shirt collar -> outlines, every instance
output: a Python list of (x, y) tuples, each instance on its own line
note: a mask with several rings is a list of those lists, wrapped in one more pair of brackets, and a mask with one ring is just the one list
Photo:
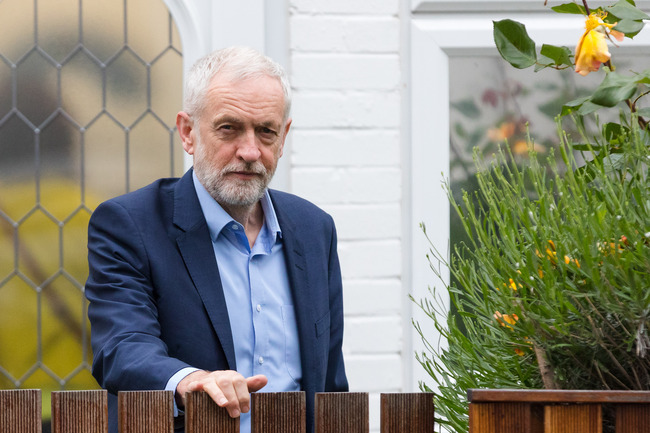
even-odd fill
[[(211, 239), (214, 241), (225, 227), (229, 224), (236, 223), (233, 219), (208, 192), (198, 179), (194, 170), (192, 176), (196, 193), (209, 230)], [(264, 223), (271, 238), (271, 244), (275, 243), (277, 239), (283, 237), (278, 220), (267, 188), (260, 200), (264, 215)]]

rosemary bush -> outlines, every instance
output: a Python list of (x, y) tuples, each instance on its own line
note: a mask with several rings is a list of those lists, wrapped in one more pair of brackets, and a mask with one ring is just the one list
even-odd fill
[[(447, 265), (458, 283), (444, 288), (457, 311), (441, 321), (435, 313), (441, 313), (435, 291), (420, 303), (449, 344), (442, 352), (429, 343), (430, 353), (418, 354), (418, 359), (437, 384), (436, 407), (442, 422), (461, 432), (467, 432), (466, 390), (475, 388), (650, 389), (650, 186), (648, 176), (650, 153), (645, 135), (635, 126), (617, 154), (606, 154), (592, 163), (590, 171), (580, 170), (565, 136), (560, 146), (563, 167), (558, 167), (552, 155), (544, 162), (531, 150), (529, 164), (521, 169), (510, 153), (500, 152), (491, 164), (486, 165), (476, 156), (479, 189), (475, 196), (465, 194), (461, 203), (450, 200), (461, 218), (471, 241), (455, 248)], [(435, 271), (443, 256), (432, 249), (431, 268)]]

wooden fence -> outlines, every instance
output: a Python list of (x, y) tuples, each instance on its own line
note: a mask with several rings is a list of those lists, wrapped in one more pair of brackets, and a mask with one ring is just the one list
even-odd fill
[(599, 433), (606, 432), (627, 433), (650, 433), (650, 392), (642, 391), (581, 391), (559, 390), (470, 390), (468, 394), (470, 433), (503, 433), (507, 432), (528, 433)]
[[(103, 390), (91, 391), (68, 391), (52, 392), (52, 433), (107, 433), (107, 393)], [(118, 393), (118, 421), (120, 433), (172, 433), (174, 428), (173, 409), (173, 395), (171, 391), (135, 391)], [(304, 392), (286, 393), (252, 393), (251, 433), (306, 433), (306, 408)], [(368, 393), (316, 393), (315, 415), (316, 433), (367, 433), (369, 429)], [(434, 431), (434, 411), (432, 394), (422, 393), (397, 393), (380, 395), (381, 433), (429, 433)], [(41, 433), (41, 390), (0, 390), (0, 433)], [(225, 409), (218, 407), (204, 392), (188, 394), (185, 410), (185, 433), (239, 433), (239, 421), (229, 417)]]
[[(468, 394), (469, 406), (469, 433), (477, 433), (650, 433), (650, 392), (636, 391), (501, 390), (470, 390)], [(64, 391), (52, 393), (52, 433), (105, 433), (107, 429), (107, 391)], [(172, 433), (174, 428), (172, 391), (119, 392), (118, 401), (119, 425), (120, 433)], [(305, 433), (306, 415), (305, 396), (303, 392), (291, 393), (252, 393), (252, 433)], [(315, 415), (316, 433), (369, 433), (368, 393), (316, 393)], [(432, 393), (397, 393), (380, 395), (381, 433), (430, 433), (434, 431), (434, 411)], [(41, 396), (39, 390), (0, 390), (0, 433), (41, 433)], [(187, 400), (185, 415), (186, 433), (236, 433), (240, 430), (238, 421), (229, 417), (225, 409), (217, 407), (205, 393), (191, 393)]]

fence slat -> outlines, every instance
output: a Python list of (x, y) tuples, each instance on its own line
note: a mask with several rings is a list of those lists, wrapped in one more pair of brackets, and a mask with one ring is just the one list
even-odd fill
[(122, 391), (118, 393), (118, 424), (120, 433), (173, 433), (174, 429), (173, 410), (173, 391)]
[(624, 404), (616, 405), (616, 433), (650, 433), (650, 405)]
[(56, 391), (51, 393), (52, 401), (52, 433), (106, 433), (108, 429), (107, 402), (107, 392), (104, 390), (91, 390), (89, 391)]
[(186, 394), (185, 409), (185, 433), (239, 433), (239, 418), (231, 418), (226, 409), (218, 406), (210, 397), (206, 392), (191, 392)]
[(369, 433), (369, 400), (368, 393), (316, 393), (315, 398), (315, 428), (316, 433)]
[(417, 433), (430, 433), (434, 431), (434, 412), (433, 393), (384, 393), (380, 395), (381, 429), (381, 433), (400, 433), (404, 432)]
[(545, 407), (545, 433), (602, 433), (602, 408), (600, 404), (585, 404), (583, 405), (554, 405)]
[(41, 390), (0, 390), (0, 433), (41, 433)]
[(544, 425), (543, 406), (528, 403), (506, 402), (504, 403), (499, 402), (495, 403), (470, 403), (469, 408), (469, 433), (499, 433), (508, 431), (512, 432), (529, 433), (544, 433)]
[(252, 402), (251, 433), (306, 433), (306, 407), (305, 392), (299, 392), (259, 393), (252, 393)]

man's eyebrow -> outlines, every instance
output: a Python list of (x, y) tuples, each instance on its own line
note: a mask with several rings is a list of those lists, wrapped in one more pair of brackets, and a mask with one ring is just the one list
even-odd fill
[(255, 125), (258, 126), (272, 128), (279, 128), (278, 123), (274, 121), (268, 120), (270, 121), (264, 121), (257, 124)]
[(213, 120), (212, 124), (213, 128), (220, 124), (227, 123), (239, 124), (243, 122), (239, 119), (235, 117), (229, 116), (223, 116)]

